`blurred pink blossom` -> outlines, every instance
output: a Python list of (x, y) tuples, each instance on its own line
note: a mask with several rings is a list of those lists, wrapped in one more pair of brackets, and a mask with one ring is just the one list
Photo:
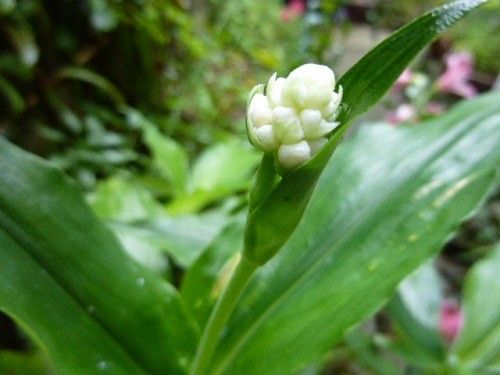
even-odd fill
[(281, 17), (283, 21), (287, 22), (291, 21), (295, 19), (305, 12), (306, 8), (306, 0), (291, 0), (289, 4), (282, 10)]
[(402, 90), (403, 89), (410, 84), (413, 77), (413, 74), (409, 68), (406, 68), (396, 81), (394, 87), (394, 89), (398, 90)]
[(432, 101), (427, 104), (427, 112), (433, 115), (437, 115), (442, 114), (445, 110), (446, 109), (445, 106), (441, 103), (433, 101)]
[(455, 300), (449, 299), (444, 301), (441, 306), (439, 320), (439, 330), (441, 335), (448, 343), (452, 343), (460, 331), (463, 325), (463, 315), (461, 311), (460, 306)]
[(390, 113), (386, 115), (386, 121), (387, 121), (393, 124), (398, 124), (415, 119), (416, 113), (415, 107), (410, 104), (402, 104), (397, 107), (395, 111)]
[(467, 81), (471, 78), (473, 71), (473, 58), (471, 54), (466, 52), (461, 53), (451, 53), (446, 58), (446, 70), (439, 78), (437, 82), (437, 86), (440, 91), (454, 94), (462, 97), (469, 98), (475, 96), (477, 92), (476, 88)]

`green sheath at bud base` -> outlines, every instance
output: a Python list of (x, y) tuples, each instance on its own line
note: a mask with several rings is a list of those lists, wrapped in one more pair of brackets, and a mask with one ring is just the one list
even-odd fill
[[(313, 192), (318, 178), (331, 155), (341, 139), (344, 130), (335, 119), (339, 115), (342, 96), (342, 86), (335, 92), (335, 75), (328, 67), (314, 64), (306, 64), (292, 71), (287, 78), (277, 78), (275, 73), (266, 85), (258, 85), (250, 92), (246, 122), (249, 139), (254, 146), (265, 152), (263, 159), (250, 192), (250, 207), (245, 233), (245, 244), (244, 257), (256, 264), (264, 264), (284, 245), (298, 224)], [(277, 182), (277, 174), (284, 176)]]
[(285, 170), (292, 170), (310, 159), (326, 142), (326, 136), (340, 124), (335, 121), (342, 98), (342, 88), (335, 92), (335, 77), (333, 71), (326, 66), (314, 64), (305, 64), (291, 72), (287, 78), (277, 78), (275, 73), (269, 80), (266, 87), (259, 85), (252, 90), (247, 110), (247, 128), (249, 139), (254, 146), (266, 152), (274, 152), (280, 166)]

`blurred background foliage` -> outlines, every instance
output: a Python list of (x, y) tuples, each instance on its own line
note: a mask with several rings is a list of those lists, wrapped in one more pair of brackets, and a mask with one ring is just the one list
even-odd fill
[[(2, 1), (0, 7), (2, 39), (0, 46), (0, 96), (5, 104), (0, 107), (1, 125), (4, 132), (26, 148), (48, 156), (81, 181), (85, 187), (92, 187), (96, 178), (110, 175), (122, 167), (147, 169), (154, 138), (169, 137), (182, 144), (190, 159), (196, 156), (205, 146), (243, 133), (242, 115), (248, 90), (271, 71), (285, 72), (304, 61), (318, 58), (305, 40), (310, 37), (304, 21), (297, 19), (292, 24), (281, 22), (279, 1), (260, 2), (248, 1), (194, 1), (190, 3), (170, 0), (154, 1), (45, 1), (13, 0)], [(153, 134), (146, 122), (159, 131)]]
[[(351, 59), (348, 35), (355, 35), (359, 27), (367, 27), (370, 35), (393, 30), (444, 1), (438, 0), (357, 0), (309, 0), (303, 12), (276, 0), (0, 0), (0, 133), (24, 148), (41, 155), (59, 166), (78, 181), (97, 215), (106, 221), (132, 256), (178, 285), (183, 272), (235, 217), (240, 218), (246, 207), (246, 192), (260, 157), (245, 140), (244, 117), (247, 94), (254, 85), (267, 79), (274, 72), (283, 75), (304, 62), (319, 62), (337, 68), (342, 55)], [(437, 114), (461, 98), (436, 91), (435, 81), (445, 68), (446, 55), (453, 51), (469, 51), (474, 58), (475, 68), (470, 79), (478, 91), (487, 91), (492, 87), (500, 69), (500, 3), (492, 1), (463, 20), (435, 44), (411, 67), (416, 73), (403, 91), (392, 92), (375, 112), (376, 120), (409, 103), (416, 112), (395, 122), (418, 121)], [(452, 297), (459, 292), (464, 275), (471, 265), (490, 251), (499, 237), (500, 212), (497, 192), (446, 247), (436, 267), (445, 278), (426, 288), (443, 288)], [(392, 364), (382, 370), (373, 364), (381, 357), (374, 357), (373, 347), (387, 349), (387, 322), (400, 323), (402, 304), (397, 301), (368, 324), (371, 334), (356, 330), (346, 338), (345, 346), (333, 352), (327, 363), (318, 365), (347, 373), (360, 366), (375, 373), (393, 369)], [(44, 373), (45, 358), (37, 354), (21, 354), (0, 351), (0, 373)], [(12, 324), (3, 317), (0, 321), (0, 348), (28, 350), (30, 346), (20, 333), (13, 333)], [(442, 109), (432, 112), (426, 107), (437, 100)]]

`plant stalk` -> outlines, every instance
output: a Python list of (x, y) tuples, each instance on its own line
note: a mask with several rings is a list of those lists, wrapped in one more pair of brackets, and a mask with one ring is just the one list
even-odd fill
[(192, 375), (204, 375), (208, 372), (214, 352), (219, 341), (221, 332), (228, 320), (243, 290), (247, 284), (250, 278), (258, 267), (258, 265), (248, 260), (243, 254), (229, 282), (224, 289), (215, 306), (206, 325), (201, 339), (189, 374)]

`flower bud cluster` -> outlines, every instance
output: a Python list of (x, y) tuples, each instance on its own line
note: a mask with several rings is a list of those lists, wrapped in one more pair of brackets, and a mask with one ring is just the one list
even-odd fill
[(266, 152), (277, 152), (278, 162), (286, 169), (293, 169), (310, 159), (326, 142), (326, 135), (340, 124), (334, 121), (338, 114), (342, 96), (342, 87), (338, 93), (334, 92), (335, 84), (335, 77), (333, 71), (326, 66), (314, 64), (305, 64), (292, 71), (287, 78), (277, 78), (275, 73), (269, 80), (264, 93), (263, 86), (254, 89), (247, 111), (247, 128), (250, 140), (254, 146)]

